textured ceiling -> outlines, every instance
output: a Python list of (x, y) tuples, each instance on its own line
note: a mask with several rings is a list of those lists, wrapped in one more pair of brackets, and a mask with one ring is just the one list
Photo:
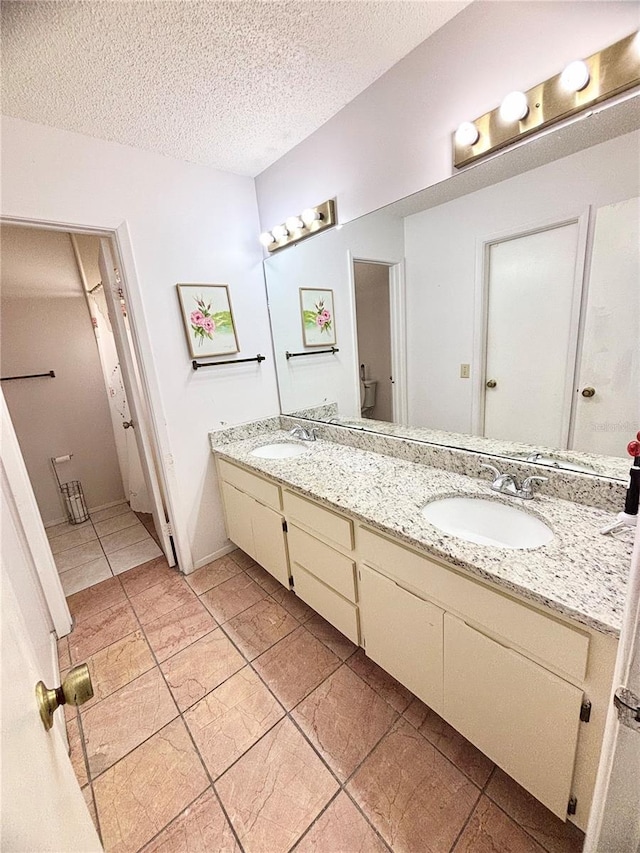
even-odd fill
[(469, 2), (406, 0), (269, 0), (124, 2), (95, 0), (41, 2), (2, 0), (2, 113), (242, 174), (255, 175), (308, 136), (406, 54), (465, 7)]

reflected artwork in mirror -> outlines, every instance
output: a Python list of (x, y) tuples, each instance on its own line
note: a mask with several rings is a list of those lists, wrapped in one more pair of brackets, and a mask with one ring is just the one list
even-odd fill
[[(265, 260), (265, 270), (282, 412), (352, 427), (607, 478), (626, 479), (629, 465), (625, 447), (640, 425), (640, 138), (637, 102), (631, 99), (608, 110), (608, 122), (586, 120), (529, 143), (526, 150), (508, 151), (423, 192), (308, 240), (305, 244)], [(304, 347), (299, 320), (298, 282), (314, 290), (331, 280), (334, 309), (341, 319), (340, 352), (291, 362), (284, 353)]]

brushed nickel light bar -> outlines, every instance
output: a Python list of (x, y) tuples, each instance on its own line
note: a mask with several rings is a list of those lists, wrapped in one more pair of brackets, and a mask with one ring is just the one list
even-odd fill
[(318, 233), (336, 224), (336, 207), (334, 199), (330, 199), (315, 207), (306, 209), (298, 216), (289, 217), (284, 223), (276, 226), (269, 231), (263, 232), (260, 236), (260, 242), (271, 253)]
[(488, 112), (471, 122), (463, 122), (453, 135), (453, 163), (455, 168), (461, 168), (516, 141), (640, 84), (640, 32), (636, 32), (583, 60), (574, 60), (560, 73), (525, 92), (512, 92), (505, 97), (500, 107)]

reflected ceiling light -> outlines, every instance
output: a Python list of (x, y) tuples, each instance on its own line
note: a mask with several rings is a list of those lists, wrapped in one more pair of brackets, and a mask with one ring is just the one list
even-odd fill
[(470, 146), (476, 143), (480, 136), (478, 129), (474, 123), (470, 122), (462, 122), (458, 127), (455, 134), (455, 139), (456, 143), (462, 146)]
[(500, 117), (504, 122), (511, 123), (524, 119), (529, 112), (529, 108), (526, 96), (522, 91), (514, 91), (507, 95), (503, 100), (500, 107)]
[(262, 245), (271, 253), (335, 225), (336, 219), (335, 200), (331, 199), (311, 208), (307, 208), (299, 215), (288, 217), (283, 224), (276, 225), (269, 231), (262, 232), (259, 239)]
[(577, 60), (568, 64), (563, 71), (560, 78), (561, 87), (570, 92), (577, 92), (582, 90), (588, 85), (590, 78), (589, 68), (585, 62), (581, 60)]
[(303, 221), (299, 216), (293, 216), (286, 219), (285, 224), (288, 231), (291, 232), (304, 228), (305, 223)]

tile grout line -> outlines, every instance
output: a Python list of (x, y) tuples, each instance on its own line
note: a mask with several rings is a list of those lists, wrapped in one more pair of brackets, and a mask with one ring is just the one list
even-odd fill
[[(405, 721), (438, 752), (473, 784), (479, 791), (477, 799), (468, 817), (453, 844), (451, 850), (453, 850), (458, 841), (476, 810), (481, 797), (485, 793), (491, 779), (495, 772), (495, 764), (486, 781), (482, 787), (478, 786), (473, 780), (434, 744), (423, 734), (404, 716), (404, 712), (397, 711), (395, 708), (396, 714), (386, 730), (371, 748), (348, 777), (343, 782), (332, 769), (310, 740), (292, 715), (292, 713), (299, 705), (303, 701), (338, 671), (342, 665), (347, 665), (350, 658), (357, 653), (358, 647), (347, 658), (343, 659), (336, 655), (339, 661), (338, 666), (307, 694), (299, 700), (294, 707), (289, 710), (285, 708), (266, 682), (253, 666), (254, 661), (285, 639), (300, 627), (304, 627), (306, 623), (302, 622), (285, 608), (289, 614), (298, 624), (291, 632), (278, 640), (253, 658), (249, 659), (227, 632), (224, 627), (228, 622), (250, 609), (256, 602), (238, 613), (225, 622), (221, 624), (201, 599), (201, 596), (221, 585), (224, 581), (209, 588), (197, 594), (186, 579), (187, 577), (178, 571), (177, 573), (185, 582), (190, 590), (207, 611), (214, 620), (215, 626), (212, 630), (203, 636), (207, 636), (215, 630), (219, 628), (235, 650), (240, 654), (245, 663), (258, 678), (265, 688), (284, 712), (283, 716), (277, 721), (240, 755), (234, 762), (215, 778), (211, 775), (190, 730), (189, 726), (184, 718), (184, 714), (235, 675), (241, 670), (235, 672), (210, 691), (209, 691), (182, 711), (175, 702), (178, 713), (174, 720), (179, 717), (182, 721), (188, 733), (196, 753), (203, 767), (212, 789), (237, 842), (243, 851), (241, 842), (217, 791), (215, 783), (223, 776), (243, 757), (280, 723), (285, 719), (289, 719), (302, 736), (304, 740), (311, 748), (339, 785), (338, 789), (311, 823), (295, 841), (293, 845), (290, 849), (293, 850), (310, 831), (317, 822), (339, 795), (343, 791), (365, 820), (367, 824), (381, 841), (387, 849), (391, 849), (375, 827), (371, 823), (369, 819), (360, 807), (346, 787), (351, 781), (362, 765), (371, 755), (396, 724), (401, 720)], [(156, 666), (160, 671), (162, 677), (173, 699), (173, 694), (162, 670), (161, 664), (149, 642), (146, 631), (146, 626), (143, 625), (134, 609), (134, 615), (149, 647)], [(91, 786), (91, 790), (96, 811), (96, 815), (98, 815), (97, 805), (93, 788), (93, 784), (94, 780), (90, 777), (88, 770), (88, 758), (86, 752), (86, 746), (84, 740), (84, 733), (80, 719), (80, 715), (78, 715), (83, 750), (83, 754), (87, 771), (88, 782)], [(536, 843), (540, 843), (519, 823), (501, 807), (487, 794), (486, 795), (492, 803), (521, 829)], [(180, 813), (177, 815), (152, 838), (144, 844), (148, 844), (176, 820), (186, 809), (182, 809)], [(203, 638), (198, 636), (198, 639), (190, 643), (182, 649), (161, 662), (164, 663)], [(236, 563), (239, 569), (238, 574), (243, 573), (255, 583), (261, 586), (257, 581), (248, 574), (248, 570), (251, 566), (243, 569)], [(283, 608), (283, 605), (275, 599), (273, 595), (262, 588), (266, 592), (265, 596), (259, 601), (264, 601), (267, 597)], [(361, 680), (392, 708), (393, 706), (374, 688), (363, 679)], [(130, 596), (117, 574), (122, 588), (129, 605), (135, 596)], [(335, 654), (329, 646), (309, 631), (309, 634), (313, 637), (330, 651)], [(202, 792), (185, 808), (189, 808), (204, 792)], [(149, 739), (148, 737), (133, 749), (136, 749)], [(146, 591), (157, 584), (152, 584), (141, 592)], [(120, 761), (134, 750), (130, 750), (125, 756), (117, 760)], [(349, 669), (361, 678), (350, 666)], [(540, 845), (545, 851), (547, 848)], [(286, 586), (281, 588), (286, 590)], [(167, 614), (162, 614), (159, 618)], [(113, 766), (119, 762), (114, 762)], [(98, 774), (97, 779), (102, 774)], [(307, 621), (312, 617), (308, 617)]]
[[(192, 743), (195, 753), (201, 764), (206, 776), (209, 781), (209, 785), (218, 803), (240, 849), (240, 853), (244, 853), (244, 848), (236, 831), (231, 821), (215, 787), (210, 773), (206, 764), (194, 739), (190, 729), (184, 717), (184, 713), (180, 708), (174, 697), (173, 693), (160, 664), (154, 650), (149, 642), (144, 626), (140, 620), (135, 610), (131, 604), (131, 598), (120, 580), (125, 595), (134, 612), (137, 621), (148, 645), (157, 667), (162, 678), (176, 707), (179, 714), (166, 724), (168, 725), (176, 719), (180, 719)], [(186, 810), (182, 808), (179, 813), (172, 818), (166, 825), (162, 827), (159, 831), (153, 838), (155, 838), (162, 832)], [(198, 799), (206, 791), (201, 791), (195, 799)], [(143, 847), (150, 843), (152, 839), (148, 839), (143, 846)], [(183, 573), (179, 572), (183, 579), (185, 577)], [(125, 755), (128, 755), (135, 750), (131, 750)], [(208, 634), (213, 632), (216, 628), (212, 629), (214, 630), (203, 636), (208, 636)], [(158, 732), (153, 732), (155, 733), (149, 737), (153, 737)], [(213, 617), (216, 624), (217, 626), (217, 620)], [(147, 738), (144, 742), (145, 742), (151, 738)], [(133, 749), (137, 749), (140, 744)], [(113, 766), (118, 762), (114, 762)]]
[[(355, 649), (353, 653), (344, 660), (341, 659), (336, 655), (339, 662), (338, 666), (330, 673), (318, 684), (314, 686), (312, 690), (300, 699), (292, 709), (288, 710), (284, 707), (278, 698), (273, 692), (268, 684), (257, 670), (253, 667), (253, 661), (260, 657), (262, 655), (258, 655), (252, 660), (249, 660), (240, 648), (236, 644), (224, 628), (225, 623), (220, 624), (205, 604), (201, 602), (203, 604), (214, 620), (218, 629), (219, 628), (231, 644), (241, 656), (245, 660), (246, 664), (255, 674), (277, 703), (284, 710), (284, 715), (277, 721), (265, 732), (246, 750), (237, 758), (220, 774), (214, 779), (209, 772), (205, 762), (194, 740), (189, 727), (184, 717), (184, 713), (192, 708), (204, 698), (227, 681), (237, 673), (234, 673), (210, 691), (182, 711), (180, 709), (175, 702), (178, 712), (178, 715), (182, 720), (188, 732), (198, 756), (205, 769), (206, 774), (210, 780), (216, 796), (219, 801), (224, 813), (234, 832), (234, 835), (237, 835), (228, 814), (221, 801), (216, 788), (215, 787), (215, 783), (225, 774), (251, 749), (255, 746), (280, 723), (283, 719), (288, 718), (301, 735), (305, 741), (311, 748), (329, 772), (334, 778), (338, 784), (339, 787), (335, 797), (342, 791), (347, 795), (358, 811), (363, 817), (374, 833), (381, 838), (380, 834), (374, 825), (372, 825), (368, 817), (363, 811), (358, 803), (354, 800), (349, 791), (346, 790), (346, 786), (351, 780), (355, 774), (384, 738), (398, 721), (399, 719), (403, 719), (402, 712), (398, 712), (395, 708), (393, 709), (396, 713), (395, 718), (390, 722), (389, 726), (374, 745), (367, 753), (352, 772), (345, 780), (343, 784), (341, 780), (329, 765), (323, 756), (318, 751), (314, 745), (309, 739), (291, 713), (296, 707), (330, 678), (344, 665), (348, 665), (347, 662), (353, 655), (357, 653), (358, 648)], [(134, 614), (139, 625), (151, 650), (152, 655), (157, 662), (157, 666), (166, 684), (173, 699), (173, 693), (167, 681), (161, 666), (155, 654), (149, 643), (146, 632), (145, 627), (140, 620), (133, 606)], [(215, 585), (207, 590), (203, 591), (200, 595), (196, 594), (187, 581), (187, 584), (198, 600), (200, 600), (200, 596), (222, 585), (225, 581), (220, 584)], [(316, 822), (325, 809), (323, 809), (320, 814), (316, 816), (312, 822), (302, 835), (306, 834)], [(388, 705), (393, 708), (393, 706), (370, 685), (367, 685)], [(120, 582), (126, 597), (130, 604), (132, 599), (136, 596), (130, 596), (127, 592), (122, 582)], [(275, 646), (289, 635), (286, 635), (285, 638), (282, 638), (260, 654), (264, 654), (267, 651)], [(315, 638), (311, 632), (307, 632), (330, 651), (332, 651), (329, 647), (318, 638)], [(141, 745), (152, 737), (158, 732), (155, 732), (135, 747), (134, 749)], [(233, 618), (245, 612), (253, 605), (251, 605), (230, 618)], [(264, 596), (271, 598), (279, 604), (271, 594), (268, 593)], [(298, 627), (292, 630), (296, 631), (299, 627), (304, 627), (304, 623), (298, 623)], [(302, 837), (301, 835), (295, 842), (293, 846), (299, 843)], [(239, 575), (241, 573), (247, 574), (246, 569), (240, 569)], [(350, 667), (348, 668), (359, 678), (361, 677)], [(107, 768), (95, 777), (97, 778), (105, 772), (108, 768)], [(454, 764), (445, 756), (443, 756), (447, 762)], [(204, 636), (208, 636), (208, 634), (213, 632), (216, 628), (214, 628)], [(169, 660), (176, 655), (173, 655), (165, 660)], [(148, 589), (158, 584), (152, 584)], [(186, 576), (182, 575), (182, 579), (184, 580)], [(197, 638), (199, 639), (193, 642), (196, 642), (203, 638)], [(125, 756), (124, 756), (117, 760), (122, 760)], [(291, 613), (290, 615), (298, 621)], [(186, 648), (193, 644), (191, 642)], [(253, 580), (249, 575), (246, 576)], [(336, 799), (333, 796), (331, 800)], [(365, 684), (364, 679), (361, 679)], [(177, 720), (177, 717), (172, 718)], [(284, 586), (283, 589), (287, 590)], [(146, 591), (145, 589), (140, 592)], [(419, 736), (423, 737), (425, 736), (421, 735)], [(118, 762), (114, 762), (115, 765)], [(435, 749), (437, 749), (433, 744)], [(384, 839), (382, 839), (385, 844)], [(175, 653), (179, 654), (180, 652)]]

